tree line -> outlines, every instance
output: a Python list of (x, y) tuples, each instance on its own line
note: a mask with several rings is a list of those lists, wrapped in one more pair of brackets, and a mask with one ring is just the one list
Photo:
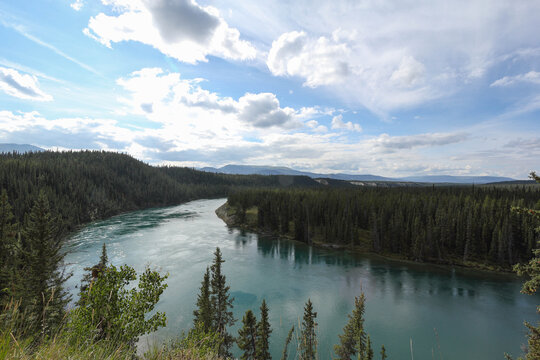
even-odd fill
[(183, 167), (159, 167), (151, 166), (126, 154), (102, 151), (54, 152), (53, 151), (20, 154), (16, 153), (0, 154), (0, 189), (5, 189), (11, 202), (15, 218), (20, 224), (25, 221), (24, 217), (41, 191), (44, 192), (50, 204), (59, 214), (58, 228), (65, 233), (72, 231), (78, 226), (89, 222), (106, 218), (124, 212), (147, 208), (175, 205), (194, 199), (224, 197), (233, 189), (248, 187), (318, 186), (318, 182), (306, 177), (290, 176), (233, 175), (209, 173)]
[(527, 186), (459, 186), (447, 187), (332, 189), (246, 189), (230, 193), (227, 203), (235, 210), (237, 223), (246, 224), (251, 223), (258, 228), (286, 235), (305, 243), (323, 243), (351, 247), (384, 254), (392, 254), (417, 261), (466, 264), (471, 263), (500, 268), (507, 268), (519, 262), (528, 261), (537, 245), (538, 235), (533, 229), (538, 223), (537, 219), (511, 211), (512, 206), (540, 209), (540, 185)]

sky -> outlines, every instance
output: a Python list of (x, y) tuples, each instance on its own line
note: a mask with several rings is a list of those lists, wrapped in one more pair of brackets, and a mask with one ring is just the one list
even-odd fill
[(510, 0), (336, 0), (256, 1), (234, 0), (0, 0), (0, 143), (31, 144), (51, 150), (97, 149), (124, 152), (148, 163), (198, 167), (232, 164), (283, 166), (322, 173), (372, 174), (396, 177), (415, 175), (492, 175), (525, 179), (531, 170), (540, 169), (540, 1)]

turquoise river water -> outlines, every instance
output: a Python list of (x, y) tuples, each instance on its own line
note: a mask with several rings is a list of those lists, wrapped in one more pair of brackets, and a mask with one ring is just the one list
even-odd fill
[[(378, 360), (380, 345), (384, 344), (391, 359), (460, 359), (483, 360), (504, 359), (503, 352), (519, 355), (525, 339), (523, 321), (537, 321), (535, 309), (540, 297), (520, 294), (521, 280), (514, 276), (398, 262), (341, 251), (313, 248), (300, 243), (269, 236), (260, 236), (229, 228), (213, 213), (226, 199), (196, 201), (173, 207), (139, 211), (125, 214), (87, 226), (71, 237), (67, 246), (70, 252), (66, 259), (73, 274), (67, 285), (76, 298), (83, 268), (97, 263), (103, 242), (107, 244), (110, 262), (115, 265), (130, 264), (140, 273), (147, 266), (169, 274), (168, 285), (157, 307), (167, 313), (168, 325), (142, 342), (158, 341), (178, 335), (192, 325), (194, 305), (205, 268), (211, 263), (214, 249), (219, 245), (226, 261), (223, 266), (234, 299), (234, 313), (237, 321), (231, 331), (235, 336), (245, 310), (251, 309), (258, 315), (262, 298), (269, 304), (272, 329), (271, 351), (274, 358), (280, 358), (284, 340), (290, 327), (301, 322), (304, 303), (310, 298), (318, 315), (319, 359), (332, 359), (333, 348), (353, 306), (355, 297), (363, 290), (367, 298), (365, 326), (374, 343)], [(290, 347), (290, 359), (297, 358), (294, 340)]]

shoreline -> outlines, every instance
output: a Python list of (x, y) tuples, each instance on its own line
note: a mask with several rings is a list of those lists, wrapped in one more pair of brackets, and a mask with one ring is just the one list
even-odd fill
[(492, 269), (482, 264), (472, 262), (468, 265), (461, 263), (455, 263), (451, 261), (443, 263), (432, 262), (428, 261), (420, 262), (404, 258), (398, 254), (378, 253), (348, 246), (321, 242), (313, 242), (310, 244), (305, 243), (286, 235), (258, 228), (258, 227), (238, 222), (234, 214), (231, 214), (232, 207), (227, 202), (215, 210), (216, 215), (229, 227), (252, 232), (256, 234), (264, 235), (277, 236), (295, 242), (316, 248), (328, 250), (332, 250), (344, 252), (350, 252), (359, 255), (368, 255), (388, 261), (418, 266), (431, 266), (454, 271), (472, 271), (478, 273), (485, 273), (491, 275), (497, 275), (519, 277), (510, 269)]

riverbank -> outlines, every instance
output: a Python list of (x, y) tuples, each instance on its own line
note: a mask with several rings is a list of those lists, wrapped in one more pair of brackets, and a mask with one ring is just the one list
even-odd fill
[[(362, 236), (364, 241), (362, 246), (353, 246), (336, 244), (324, 242), (320, 236), (314, 236), (315, 240), (309, 245), (319, 248), (341, 251), (349, 251), (354, 253), (373, 256), (392, 261), (416, 265), (423, 264), (445, 268), (455, 268), (495, 274), (513, 275), (514, 273), (511, 268), (503, 268), (498, 266), (472, 261), (463, 261), (459, 259), (448, 259), (432, 261), (424, 261), (420, 262), (409, 259), (404, 256), (397, 254), (385, 252), (375, 252), (370, 250), (367, 244), (369, 237), (369, 231), (367, 229)], [(237, 210), (227, 202), (215, 210), (216, 215), (230, 227), (238, 228), (243, 230), (261, 234), (279, 236), (291, 241), (301, 242), (297, 240), (290, 234), (278, 233), (257, 227), (257, 209), (254, 207), (247, 210), (243, 223), (237, 215)]]

